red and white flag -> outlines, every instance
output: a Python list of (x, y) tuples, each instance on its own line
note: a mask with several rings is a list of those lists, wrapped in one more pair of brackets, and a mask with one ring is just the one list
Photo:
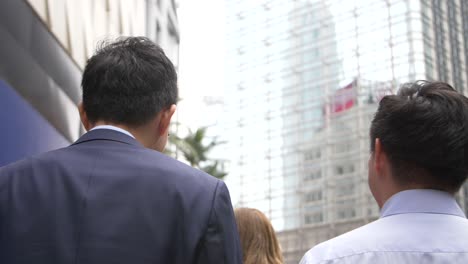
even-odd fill
[(331, 107), (331, 113), (338, 113), (346, 110), (351, 108), (355, 105), (356, 101), (355, 81), (354, 81), (342, 88), (338, 89), (335, 93), (332, 98)]

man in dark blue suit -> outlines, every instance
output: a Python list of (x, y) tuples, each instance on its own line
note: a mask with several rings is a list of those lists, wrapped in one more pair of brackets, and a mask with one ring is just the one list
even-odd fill
[(21, 263), (50, 264), (55, 263), (165, 263), (241, 263), (240, 245), (228, 189), (223, 182), (160, 153), (167, 142), (169, 123), (176, 108), (177, 92), (177, 75), (173, 65), (159, 47), (146, 38), (125, 38), (104, 46), (88, 61), (82, 79), (83, 101), (79, 109), (84, 127), (89, 131), (71, 146), (50, 152), (0, 168), (0, 264)]

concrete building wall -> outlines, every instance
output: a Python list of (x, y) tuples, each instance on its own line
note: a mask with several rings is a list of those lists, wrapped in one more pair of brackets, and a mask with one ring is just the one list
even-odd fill
[(92, 55), (98, 42), (103, 40), (110, 39), (120, 36), (146, 36), (146, 0), (82, 0), (78, 1), (72, 0), (27, 0), (50, 30), (69, 53), (80, 67), (83, 68), (88, 57)]

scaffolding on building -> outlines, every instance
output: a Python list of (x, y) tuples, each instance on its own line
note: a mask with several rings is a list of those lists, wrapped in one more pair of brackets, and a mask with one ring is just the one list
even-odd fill
[[(228, 2), (228, 37), (226, 96), (225, 140), (229, 142), (227, 150), (232, 156), (231, 174), (227, 181), (239, 196), (234, 198), (236, 206), (256, 207), (266, 213), (277, 231), (285, 257), (285, 263), (296, 263), (308, 249), (318, 243), (375, 220), (380, 213), (367, 185), (367, 163), (369, 156), (369, 126), (380, 99), (387, 94), (394, 93), (401, 83), (423, 79), (436, 79), (440, 77), (427, 60), (437, 54), (434, 49), (428, 50), (427, 39), (432, 33), (419, 27), (425, 19), (433, 19), (424, 6), (431, 4), (429, 0), (365, 1), (322, 0), (306, 1), (258, 1), (238, 0)], [(459, 201), (463, 206), (468, 200), (464, 195), (466, 189), (459, 194)], [(463, 77), (456, 76), (466, 86), (468, 75)], [(462, 72), (466, 66), (460, 65)]]

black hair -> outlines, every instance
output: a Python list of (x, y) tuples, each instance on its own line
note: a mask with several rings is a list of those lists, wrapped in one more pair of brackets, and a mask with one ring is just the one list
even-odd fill
[(468, 99), (447, 83), (439, 82), (419, 81), (403, 85), (397, 95), (386, 96), (381, 100), (377, 111), (371, 124), (370, 132), (371, 144), (371, 152), (375, 150), (375, 139), (379, 138), (383, 149), (389, 158), (393, 174), (401, 184), (418, 183), (431, 188), (453, 192), (457, 192), (468, 176)]
[(93, 57), (88, 60), (82, 77), (83, 101), (83, 106), (88, 118), (91, 122), (104, 121), (136, 127), (146, 123), (162, 110), (177, 102), (178, 93), (177, 84), (177, 74), (173, 64), (166, 56), (163, 50), (156, 44), (147, 38), (143, 37), (122, 37), (113, 42), (103, 42)]

